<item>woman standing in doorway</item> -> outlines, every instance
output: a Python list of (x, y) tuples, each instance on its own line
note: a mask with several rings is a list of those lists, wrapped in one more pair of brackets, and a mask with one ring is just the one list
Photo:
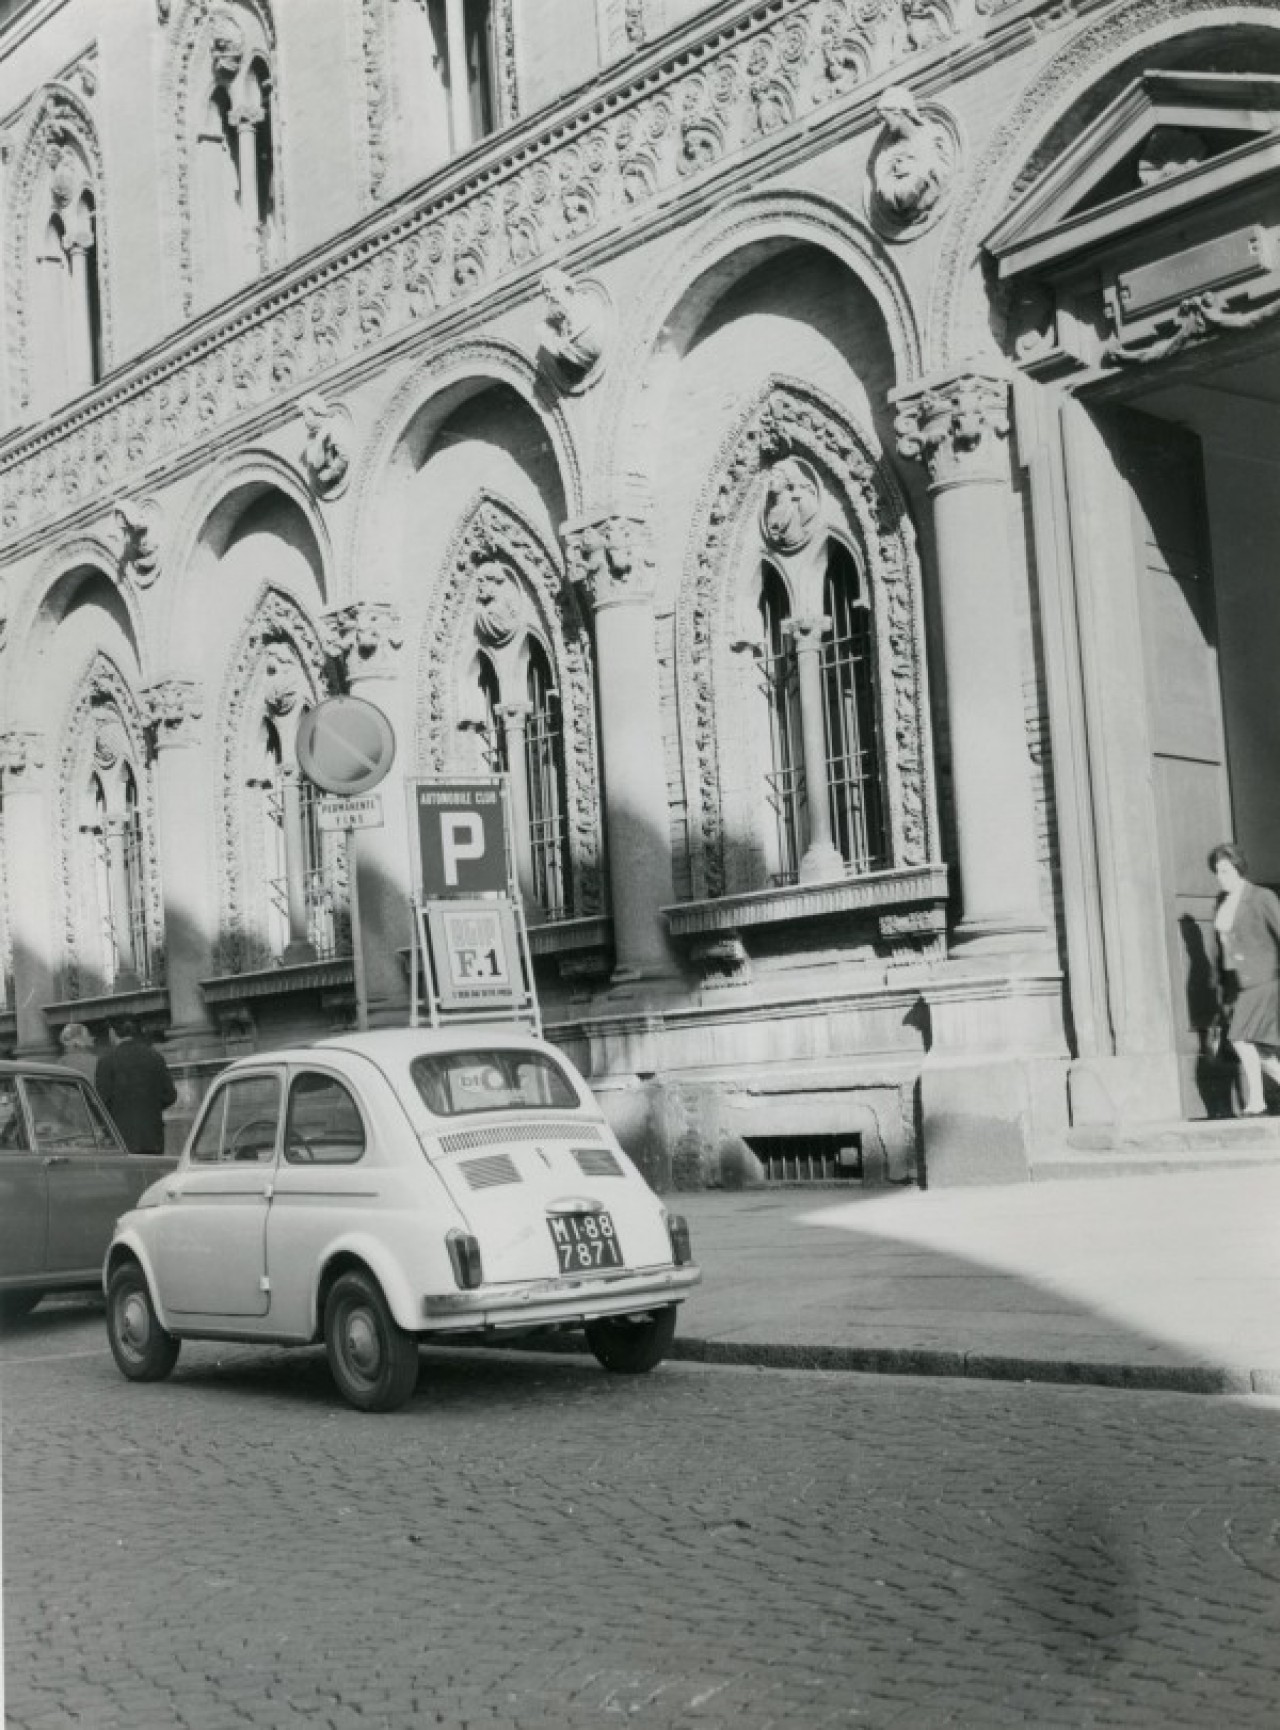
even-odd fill
[(1267, 1111), (1262, 1080), (1263, 1071), (1280, 1086), (1280, 899), (1270, 890), (1249, 881), (1244, 853), (1232, 843), (1215, 846), (1208, 859), (1221, 889), (1214, 920), (1218, 943), (1218, 980), (1220, 996), (1230, 1012), (1226, 1032), (1239, 1060), (1244, 1086), (1243, 1116), (1262, 1115)]

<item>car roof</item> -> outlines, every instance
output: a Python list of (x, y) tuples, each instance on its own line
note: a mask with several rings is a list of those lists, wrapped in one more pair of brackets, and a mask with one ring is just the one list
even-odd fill
[(307, 1044), (262, 1051), (238, 1060), (234, 1068), (264, 1062), (306, 1063), (330, 1053), (363, 1056), (384, 1069), (399, 1069), (416, 1057), (496, 1046), (544, 1051), (551, 1049), (546, 1041), (531, 1033), (526, 1027), (514, 1023), (474, 1022), (446, 1027), (389, 1028), (335, 1035)]
[(77, 1079), (86, 1079), (76, 1070), (68, 1065), (52, 1061), (16, 1059), (18, 1060), (0, 1060), (0, 1075), (24, 1075), (69, 1077)]

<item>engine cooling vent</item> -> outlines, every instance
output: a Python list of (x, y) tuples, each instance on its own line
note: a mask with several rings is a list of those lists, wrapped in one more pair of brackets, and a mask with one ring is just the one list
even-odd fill
[(463, 1162), (461, 1168), (470, 1187), (474, 1190), (520, 1182), (519, 1175), (510, 1157), (505, 1152)]
[(440, 1146), (442, 1151), (451, 1153), (492, 1146), (496, 1143), (584, 1142), (604, 1145), (602, 1134), (590, 1125), (551, 1122), (493, 1126), (441, 1135)]
[(574, 1156), (580, 1168), (585, 1175), (594, 1177), (623, 1176), (623, 1170), (613, 1151), (605, 1146), (600, 1148), (574, 1148)]

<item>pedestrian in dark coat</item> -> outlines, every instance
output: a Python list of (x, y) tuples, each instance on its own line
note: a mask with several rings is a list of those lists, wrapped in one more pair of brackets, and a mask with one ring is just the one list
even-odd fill
[(1218, 941), (1218, 988), (1228, 1014), (1227, 1034), (1239, 1060), (1244, 1083), (1243, 1115), (1261, 1115), (1267, 1111), (1262, 1081), (1263, 1071), (1280, 1086), (1280, 900), (1272, 891), (1248, 880), (1246, 857), (1235, 844), (1221, 844), (1208, 857), (1222, 890), (1213, 921)]
[(174, 1103), (178, 1093), (166, 1064), (157, 1051), (139, 1037), (137, 1025), (131, 1018), (117, 1023), (114, 1045), (98, 1060), (96, 1087), (130, 1152), (137, 1154), (162, 1154), (165, 1150), (163, 1110)]

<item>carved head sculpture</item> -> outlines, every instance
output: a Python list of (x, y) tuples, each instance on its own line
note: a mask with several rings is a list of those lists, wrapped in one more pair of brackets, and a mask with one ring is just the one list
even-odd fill
[(59, 210), (66, 210), (76, 197), (84, 178), (83, 170), (76, 154), (68, 143), (61, 141), (50, 146), (49, 161), (51, 169), (50, 191), (53, 204)]
[(939, 203), (950, 161), (942, 126), (922, 114), (912, 93), (904, 87), (894, 85), (882, 93), (877, 109), (885, 130), (884, 141), (872, 159), (873, 194), (884, 215), (901, 223), (918, 220)]
[(577, 293), (572, 277), (564, 270), (553, 268), (542, 273), (539, 284), (540, 289), (547, 306), (547, 322), (554, 330), (567, 331), (570, 327), (573, 308)]
[(482, 551), (476, 554), (476, 630), (481, 639), (494, 647), (504, 646), (514, 638), (524, 611), (522, 591), (516, 578), (509, 568), (490, 553)]
[(813, 537), (821, 509), (821, 484), (816, 473), (808, 463), (796, 456), (785, 456), (768, 471), (760, 521), (763, 538), (770, 549), (785, 554), (801, 551)]
[(224, 9), (215, 13), (211, 19), (212, 36), (210, 52), (213, 75), (218, 82), (227, 83), (233, 81), (241, 68), (246, 50), (245, 34), (240, 24), (231, 12)]
[(594, 368), (602, 353), (604, 342), (601, 326), (601, 307), (596, 295), (578, 286), (567, 272), (553, 267), (542, 274), (539, 284), (548, 310), (543, 330), (544, 347), (572, 374), (581, 379)]

